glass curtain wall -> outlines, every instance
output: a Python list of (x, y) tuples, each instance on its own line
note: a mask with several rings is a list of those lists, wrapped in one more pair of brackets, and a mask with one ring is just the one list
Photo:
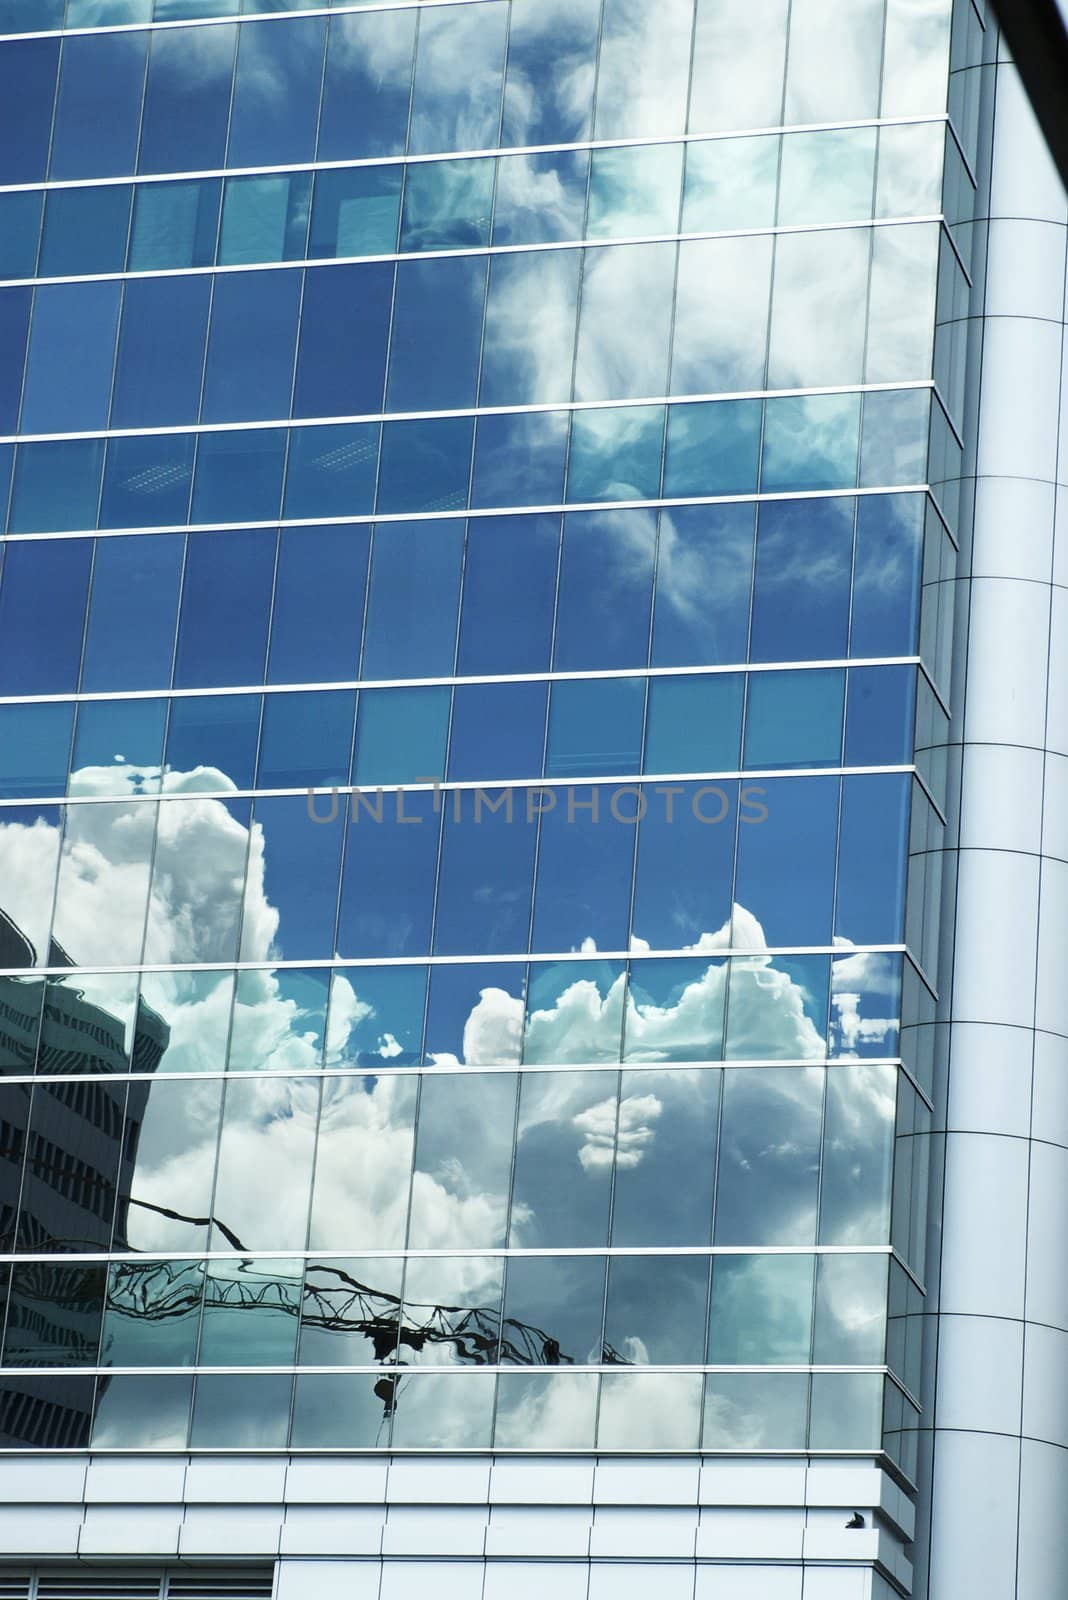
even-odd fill
[(949, 0), (477, 0), (299, 9), (178, 0), (0, 0), (0, 973), (0, 1268), (5, 1278), (0, 1421), (3, 1448), (882, 1451), (912, 1471), (922, 1255), (933, 895), (945, 716), (943, 581), (953, 569), (959, 399), (952, 330), (967, 292), (967, 164), (948, 112)]

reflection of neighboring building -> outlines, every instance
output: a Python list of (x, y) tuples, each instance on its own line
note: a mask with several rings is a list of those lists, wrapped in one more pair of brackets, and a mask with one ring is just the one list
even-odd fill
[[(0, 1249), (54, 1257), (111, 1249), (112, 1239), (125, 1237), (129, 1187), (150, 1086), (147, 1081), (127, 1083), (124, 1073), (154, 1073), (169, 1043), (169, 1026), (139, 999), (129, 1046), (123, 1021), (59, 978), (0, 977), (0, 1067), (8, 1077), (34, 1075), (34, 1082), (9, 1083), (0, 1131)], [(4, 1357), (6, 1366), (78, 1365), (95, 1360), (106, 1268), (59, 1260), (16, 1265), (11, 1282)], [(92, 1402), (92, 1384), (78, 1380), (63, 1404), (53, 1383), (8, 1379), (0, 1396), (0, 1443), (53, 1445), (84, 1443)], [(0, 967), (33, 969), (37, 952), (17, 927), (0, 912)], [(73, 965), (61, 948), (53, 943), (47, 960), (50, 969)], [(91, 1075), (115, 1075), (115, 1083), (87, 1077)]]

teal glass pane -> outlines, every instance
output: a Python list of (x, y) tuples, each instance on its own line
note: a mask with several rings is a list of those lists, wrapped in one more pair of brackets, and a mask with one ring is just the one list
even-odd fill
[(682, 228), (684, 233), (770, 227), (774, 223), (779, 147), (779, 135), (692, 142), (687, 146)]
[(193, 464), (195, 436), (190, 434), (113, 438), (109, 441), (100, 514), (100, 527), (141, 527), (183, 524), (187, 521)]
[(121, 271), (125, 262), (133, 186), (124, 184), (93, 187), (50, 190), (46, 201), (39, 270), (41, 276), (81, 275)]
[(761, 481), (761, 489), (766, 492), (792, 492), (853, 487), (857, 481), (861, 396), (848, 394), (774, 398), (767, 400)]
[(468, 504), (474, 420), (468, 417), (385, 423), (382, 430), (382, 447), (377, 500), (378, 513), (425, 512), (459, 509)]
[(845, 674), (841, 669), (752, 673), (750, 677), (746, 721), (744, 765), (748, 768), (835, 765), (841, 761)]
[(928, 434), (932, 391), (921, 389), (870, 392), (864, 396), (860, 475), (859, 482), (862, 487), (892, 486), (902, 484), (919, 485), (927, 481)]
[(9, 33), (36, 31), (50, 31), (62, 28), (64, 20), (64, 0), (0, 0), (0, 32)]
[(372, 509), (381, 429), (378, 424), (340, 425), (290, 430), (290, 439), (284, 513), (286, 518), (322, 518), (365, 514)]
[(566, 499), (570, 502), (649, 499), (659, 496), (663, 442), (664, 410), (662, 406), (627, 407), (584, 410), (573, 413)]
[(283, 428), (202, 433), (199, 437), (193, 494), (192, 521), (196, 523), (271, 521), (279, 512), (288, 429)]
[(477, 507), (519, 506), (542, 506), (556, 504), (562, 499), (569, 416), (565, 411), (482, 415), (477, 423), (471, 504)]
[[(639, 770), (646, 679), (638, 677), (561, 681), (552, 684), (545, 774), (554, 777), (630, 774)], [(627, 805), (627, 815), (633, 811), (633, 795)]]
[(113, 24), (147, 22), (152, 20), (152, 0), (67, 0), (66, 27), (71, 28), (85, 26), (102, 26)]
[(677, 144), (603, 149), (592, 151), (586, 232), (588, 238), (615, 238), (676, 233), (678, 229), (679, 205), (684, 146)]
[(73, 774), (84, 774), (91, 768), (93, 793), (151, 793), (159, 789), (168, 701), (161, 699), (85, 701), (79, 707), (71, 768)]
[(361, 786), (422, 782), (445, 775), (445, 755), (451, 691), (445, 687), (365, 691), (361, 694), (357, 722), (354, 781)]
[(56, 796), (64, 793), (74, 711), (73, 704), (49, 703), (45, 704), (11, 704), (0, 707), (0, 794), (6, 798)]
[(781, 225), (798, 225), (816, 222), (845, 222), (865, 220), (872, 215), (874, 196), (876, 129), (834, 129), (783, 136), (777, 223)]
[(650, 680), (645, 751), (643, 770), (647, 773), (693, 773), (736, 770), (740, 759), (744, 673), (701, 676), (659, 677)]
[(258, 785), (264, 788), (304, 788), (343, 785), (349, 781), (355, 708), (355, 691), (306, 692), (265, 695), (258, 769)]
[(807, 1255), (716, 1256), (713, 1263), (708, 1359), (712, 1365), (783, 1365), (808, 1364), (810, 1357), (813, 1293), (814, 1256)]
[(303, 259), (307, 235), (311, 177), (306, 173), (265, 177), (239, 177), (227, 179), (224, 191), (218, 261), (223, 265)]
[(664, 492), (666, 497), (688, 497), (748, 493), (757, 488), (761, 421), (761, 402), (755, 400), (672, 405), (668, 412)]
[(136, 186), (127, 270), (136, 271), (203, 266), (214, 263), (222, 180), (210, 178), (169, 183), (143, 183)]
[(494, 186), (495, 161), (484, 158), (471, 160), (421, 163), (407, 167), (401, 230), (401, 249), (405, 251), (478, 247), (489, 243)]
[(0, 194), (0, 277), (13, 279), (33, 276), (36, 261), (44, 195), (40, 190)]
[(399, 165), (326, 171), (316, 173), (308, 254), (311, 259), (388, 254), (396, 250), (403, 168)]
[(91, 528), (95, 526), (103, 455), (103, 440), (86, 439), (22, 444), (17, 452), (9, 527), (10, 532), (44, 532)]

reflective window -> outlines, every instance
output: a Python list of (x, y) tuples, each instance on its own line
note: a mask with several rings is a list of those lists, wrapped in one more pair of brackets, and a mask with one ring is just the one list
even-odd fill
[(119, 538), (101, 541), (95, 554), (82, 669), (82, 686), (86, 691), (166, 687), (170, 681), (178, 600), (178, 588), (185, 543), (183, 535), (162, 535), (151, 539)]
[(223, 165), (235, 51), (239, 29), (232, 24), (195, 29), (153, 30), (151, 37), (138, 163), (138, 170), (147, 173), (207, 170)]
[(314, 157), (326, 28), (326, 19), (308, 19), (297, 24), (247, 23), (240, 29), (230, 120), (227, 155), (230, 166), (260, 166), (307, 161)]
[(403, 153), (407, 131), (415, 35), (420, 13), (414, 9), (330, 17), (317, 154), (320, 161)]
[(50, 177), (55, 180), (122, 175), (134, 172), (149, 34), (132, 32), (98, 36), (72, 36), (64, 41), (50, 160)]

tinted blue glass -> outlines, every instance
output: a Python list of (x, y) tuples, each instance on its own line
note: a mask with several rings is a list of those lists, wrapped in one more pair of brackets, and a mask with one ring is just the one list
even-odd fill
[(64, 15), (64, 0), (0, 0), (0, 25), (4, 32), (46, 31), (62, 27)]
[(769, 946), (786, 946), (828, 943), (831, 931), (839, 781), (830, 777), (768, 779), (762, 803), (767, 814), (761, 821), (756, 810), (744, 811), (755, 820), (740, 825), (734, 898), (738, 907), (756, 919)]
[(168, 702), (162, 698), (83, 702), (78, 709), (71, 768), (73, 774), (92, 768), (107, 768), (117, 763), (121, 766), (147, 769), (135, 787), (144, 790), (158, 787), (158, 777), (152, 769), (159, 769), (163, 759), (164, 735)]
[(310, 692), (265, 695), (257, 782), (263, 788), (280, 788), (337, 785), (348, 783), (355, 714), (355, 695), (354, 691)]
[(502, 673), (545, 670), (549, 668), (560, 533), (560, 517), (547, 515), (474, 519), (469, 521), (457, 669), (462, 674)]
[(576, 411), (573, 415), (566, 498), (570, 501), (627, 500), (655, 498), (660, 492), (664, 420), (664, 408), (658, 405), (601, 410)]
[(572, 387), (575, 323), (582, 252), (578, 250), (521, 252), (492, 258), (486, 311), (480, 399), (483, 406), (529, 404), (568, 400)]
[(27, 432), (70, 432), (106, 426), (110, 393), (120, 287), (115, 281), (41, 286), (36, 293), (24, 385), (21, 430)]
[(103, 442), (99, 440), (74, 440), (20, 445), (17, 454), (9, 526), (11, 532), (42, 531), (62, 531), (95, 526), (103, 455)]
[(373, 504), (380, 432), (378, 423), (291, 430), (285, 496), (285, 513), (286, 518), (345, 516), (370, 512)]
[(134, 171), (149, 34), (133, 32), (98, 36), (72, 36), (64, 44), (50, 160), (50, 175), (54, 180), (123, 175)]
[(132, 185), (51, 190), (47, 197), (39, 269), (41, 276), (84, 276), (92, 273), (122, 271), (125, 264), (132, 192)]
[(312, 258), (325, 258), (387, 254), (396, 250), (403, 167), (389, 166), (317, 172), (315, 182), (308, 255)]
[(192, 510), (192, 522), (267, 521), (277, 517), (280, 506), (287, 437), (286, 428), (203, 433), (199, 436)]
[[(346, 1042), (338, 1054), (338, 1064), (372, 1067), (381, 1066), (384, 1059), (394, 1066), (418, 1065), (426, 1000), (427, 970), (425, 966), (363, 967), (355, 972), (339, 972), (334, 975), (333, 1003), (337, 1014), (339, 995), (343, 988), (355, 989), (358, 1001), (366, 1008), (365, 1015), (354, 1020)], [(375, 1287), (383, 1287), (383, 1273), (388, 1273), (391, 1265), (379, 1259), (375, 1269)], [(345, 1015), (352, 1015), (350, 999)], [(394, 1283), (400, 1289), (399, 1274)]]
[(0, 682), (3, 694), (54, 693), (77, 689), (82, 630), (91, 558), (91, 540), (14, 543), (7, 547), (0, 588)]
[(845, 655), (848, 634), (855, 502), (851, 498), (765, 503), (759, 512), (750, 658), (755, 661), (830, 659)]
[(0, 705), (0, 792), (4, 797), (37, 796), (43, 797), (64, 794), (74, 709), (72, 704)]
[[(67, 0), (66, 13), (67, 27), (143, 22), (151, 21), (153, 14), (153, 0)], [(160, 4), (165, 4), (167, 0), (160, 0)]]
[[(567, 789), (536, 791), (533, 803), (542, 810), (539, 836), (537, 874), (531, 942), (533, 949), (561, 952), (585, 948), (589, 939), (600, 951), (626, 948), (629, 929), (631, 883), (636, 826), (613, 815), (606, 804), (611, 790), (601, 791), (597, 818), (587, 809), (569, 808)], [(633, 815), (634, 798), (628, 795), (626, 809), (622, 797), (617, 808), (621, 817)]]
[(567, 411), (488, 415), (480, 417), (477, 423), (471, 502), (473, 506), (488, 507), (510, 505), (551, 505), (562, 501), (569, 418)]
[(923, 500), (921, 496), (863, 496), (858, 502), (850, 645), (853, 655), (871, 656), (912, 653), (916, 649), (923, 545)]
[(494, 191), (495, 163), (491, 158), (410, 165), (406, 171), (400, 242), (401, 251), (472, 248), (489, 244)]
[(650, 679), (644, 763), (644, 772), (659, 773), (737, 770), (740, 758), (744, 674), (722, 674)]
[(555, 670), (581, 670), (585, 668), (645, 667), (647, 659), (656, 529), (655, 513), (636, 511), (607, 511), (587, 514), (571, 514), (565, 517), (559, 584), (554, 663)]
[(306, 172), (266, 177), (254, 176), (230, 178), (225, 184), (218, 252), (218, 263), (227, 265), (303, 258), (306, 252), (311, 185), (311, 175)]
[(548, 689), (546, 683), (520, 683), (460, 685), (454, 691), (450, 741), (448, 776), (453, 781), (539, 777), (542, 769)]
[(365, 525), (282, 529), (280, 535), (267, 682), (347, 681), (357, 675), (367, 572), (370, 531)]
[(112, 427), (145, 427), (195, 422), (198, 414), (211, 284), (209, 277), (177, 276), (128, 280), (125, 288), (121, 329), (115, 375), (111, 420)]
[(502, 145), (566, 143), (591, 137), (593, 90), (601, 0), (578, 0), (563, 12), (548, 13), (539, 0), (513, 0), (502, 128)]
[(0, 53), (0, 184), (35, 182), (45, 177), (59, 49), (57, 40), (35, 39), (7, 42)]
[(338, 954), (350, 957), (424, 954), (429, 948), (440, 822), (430, 791), (404, 792), (400, 817), (396, 794), (384, 794), (381, 803), (381, 820), (363, 806), (355, 807), (346, 828), (345, 855), (337, 940)]
[(319, 160), (338, 160), (364, 156), (399, 154), (405, 149), (418, 11), (414, 8), (375, 14), (337, 16), (330, 19), (318, 147)]
[[(270, 946), (282, 959), (327, 957), (333, 955), (337, 899), (337, 886), (344, 832), (342, 825), (314, 826), (309, 819), (306, 796), (257, 799), (253, 817), (264, 833), (264, 887), (267, 900), (279, 913), (279, 926)], [(255, 945), (260, 929), (246, 927), (241, 949), (244, 957), (259, 953)]]
[(494, 245), (574, 240), (583, 238), (590, 155), (588, 151), (566, 151), (502, 157), (498, 159), (492, 239)]
[(305, 277), (293, 413), (297, 417), (319, 417), (379, 412), (382, 408), (394, 269), (390, 264), (308, 270)]
[(32, 276), (34, 271), (44, 196), (40, 191), (20, 191), (0, 195), (0, 278), (18, 278)]
[(166, 687), (170, 683), (181, 571), (184, 557), (185, 535), (177, 534), (144, 538), (136, 536), (99, 540), (93, 564), (93, 579), (84, 650), (82, 688), (87, 692), (121, 688), (137, 689)]
[(247, 23), (240, 29), (227, 158), (230, 166), (266, 166), (306, 162), (314, 157), (326, 27), (325, 19), (307, 18), (292, 25), (273, 22)]
[[(516, 794), (510, 816), (505, 806), (493, 811), (484, 808), (476, 824), (474, 807), (477, 791), (466, 791), (458, 820), (456, 810), (447, 807), (443, 824), (442, 855), (434, 935), (434, 951), (443, 954), (494, 954), (523, 951), (527, 946), (536, 835), (536, 824), (527, 821), (524, 795)], [(501, 794), (490, 792), (495, 803)]]
[(361, 676), (367, 678), (446, 676), (453, 671), (464, 528), (459, 519), (434, 523), (383, 523), (376, 526), (371, 558), (370, 581)]
[(508, 20), (506, 7), (496, 4), (424, 9), (420, 18), (408, 148), (414, 153), (485, 148), (497, 143), (503, 85), (504, 52)]
[(175, 672), (175, 687), (253, 684), (262, 681), (277, 535), (274, 531), (255, 529), (191, 537), (188, 544), (181, 605)]
[(143, 172), (195, 171), (221, 167), (224, 157), (237, 27), (224, 25), (192, 30), (156, 30), (152, 35), (146, 86), (138, 169)]
[(398, 263), (387, 402), (391, 410), (426, 410), (466, 407), (475, 403), (486, 274), (485, 257), (423, 260)]
[(214, 263), (222, 186), (222, 179), (210, 178), (171, 183), (137, 185), (135, 189), (128, 267), (132, 271), (201, 266)]
[[(261, 699), (259, 695), (222, 695), (181, 698), (172, 700), (167, 739), (167, 764), (174, 773), (190, 773), (199, 768), (212, 769), (205, 775), (205, 787), (226, 787), (228, 782), (240, 789), (252, 786), (260, 721)], [(213, 781), (213, 774), (219, 774), (225, 782)]]
[(858, 944), (898, 942), (902, 939), (911, 778), (906, 774), (880, 774), (843, 778), (836, 895), (835, 934)]
[(656, 665), (724, 664), (746, 660), (752, 576), (755, 505), (734, 505), (675, 507), (660, 513), (651, 661)]
[(856, 766), (907, 763), (912, 760), (916, 669), (908, 666), (883, 666), (871, 668), (855, 668), (848, 671), (845, 746), (845, 765)]
[(185, 523), (188, 513), (195, 442), (194, 434), (114, 438), (109, 440), (101, 501), (100, 527), (166, 526)]
[(751, 767), (836, 765), (841, 761), (844, 676), (842, 669), (816, 671), (794, 671), (755, 673), (750, 676), (746, 710), (745, 765)]
[(761, 422), (760, 401), (729, 401), (725, 402), (671, 406), (668, 412), (667, 447), (663, 488), (666, 497), (748, 493), (757, 489)]
[(780, 397), (767, 400), (761, 479), (761, 490), (768, 492), (847, 488), (857, 483), (860, 401), (857, 394), (801, 397)]
[(557, 681), (551, 690), (545, 774), (556, 777), (629, 774), (639, 771), (645, 698), (646, 679), (637, 677), (595, 680)]
[(207, 422), (285, 418), (290, 414), (294, 358), (301, 285), (298, 271), (282, 271), (218, 275), (215, 284), (202, 405), (202, 419)]
[(16, 431), (31, 305), (32, 291), (28, 288), (13, 288), (0, 291), (0, 429), (10, 434)]
[[(479, 1052), (480, 1041), (477, 1020), (468, 1035), (468, 1024), (489, 990), (491, 1003), (503, 995), (521, 1015), (526, 973), (523, 963), (466, 964), (436, 965), (431, 970), (427, 1009), (425, 1058), (428, 1063), (451, 1059), (461, 1062), (471, 1059), (486, 1061), (486, 1055)], [(496, 1060), (502, 1064), (518, 1059), (518, 1040), (496, 1039), (491, 1047)]]
[(457, 509), (467, 505), (474, 422), (472, 418), (459, 417), (435, 420), (386, 423), (383, 427), (377, 508), (380, 514), (403, 512), (414, 513)]
[(365, 690), (360, 696), (353, 777), (358, 785), (407, 784), (443, 776), (451, 691), (445, 687)]
[(680, 949), (724, 928), (730, 917), (735, 834), (738, 811), (738, 784), (729, 780), (716, 784), (688, 783), (677, 794), (650, 793), (648, 810), (639, 828), (633, 921), (633, 936), (658, 949)]

